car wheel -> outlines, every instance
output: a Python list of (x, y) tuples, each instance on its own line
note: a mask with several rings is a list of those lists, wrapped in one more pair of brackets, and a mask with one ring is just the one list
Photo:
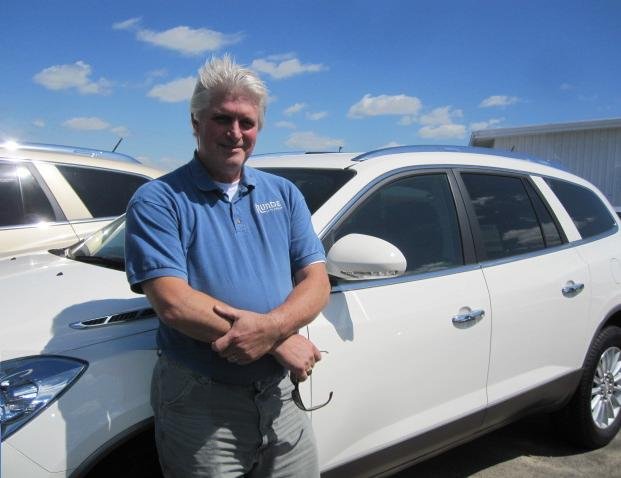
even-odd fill
[(590, 448), (598, 448), (606, 445), (615, 437), (621, 425), (621, 328), (612, 326), (602, 330), (592, 343), (585, 361), (583, 374), (579, 386), (567, 407), (560, 416), (563, 426), (569, 433), (568, 438), (578, 444)]

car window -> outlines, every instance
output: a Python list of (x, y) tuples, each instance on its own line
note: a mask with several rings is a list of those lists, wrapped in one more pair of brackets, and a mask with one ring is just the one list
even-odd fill
[(615, 221), (613, 217), (597, 195), (592, 191), (584, 187), (564, 181), (550, 178), (545, 179), (572, 219), (582, 238), (588, 238), (611, 230), (615, 225)]
[(337, 191), (348, 181), (355, 175), (355, 171), (336, 169), (316, 169), (294, 168), (258, 168), (265, 171), (285, 178), (294, 183), (302, 193), (309, 209), (312, 214), (320, 207)]
[(0, 163), (0, 227), (27, 225), (56, 220), (53, 208), (42, 189), (27, 167), (22, 165)]
[(518, 177), (485, 174), (467, 173), (462, 173), (461, 176), (467, 190), (478, 221), (483, 248), (487, 259), (497, 259), (539, 250), (545, 248), (545, 244), (540, 224), (522, 180)]
[(563, 239), (560, 230), (553, 217), (541, 198), (530, 183), (527, 181), (524, 183), (527, 190), (541, 226), (542, 231), (546, 247), (552, 247), (563, 243)]
[(456, 210), (448, 179), (445, 174), (425, 174), (400, 179), (385, 185), (375, 191), (359, 205), (340, 223), (329, 237), (330, 244), (325, 244), (326, 248), (341, 237), (354, 233), (369, 235), (388, 241), (399, 249), (405, 257), (407, 262), (406, 274), (430, 272), (464, 264), (463, 254)]
[(56, 167), (76, 192), (94, 218), (117, 216), (125, 212), (129, 200), (138, 187), (148, 181), (148, 178), (127, 173), (87, 168), (60, 165)]

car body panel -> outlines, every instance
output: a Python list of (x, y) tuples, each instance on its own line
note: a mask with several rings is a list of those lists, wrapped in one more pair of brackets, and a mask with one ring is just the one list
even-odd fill
[[(322, 402), (332, 390), (335, 394), (330, 405), (313, 414), (313, 425), (320, 439), (318, 443), (322, 467), (331, 468), (360, 457), (368, 451), (396, 441), (403, 437), (423, 433), (439, 421), (450, 421), (485, 408), (487, 401), (485, 389), (487, 374), (492, 317), (487, 290), (480, 268), (443, 274), (421, 280), (415, 279), (390, 286), (362, 287), (344, 292), (333, 292), (329, 304), (320, 316), (309, 327), (310, 338), (319, 349), (327, 351), (312, 377), (313, 405)], [(464, 328), (455, 327), (451, 319), (465, 308), (486, 310), (486, 317)], [(333, 427), (340, 421), (347, 423), (345, 428)]]
[[(587, 267), (574, 248), (561, 247), (555, 251), (505, 263), (500, 263), (482, 267), (489, 290), (494, 314), (492, 348), (490, 358), (488, 393), (490, 403), (495, 403), (507, 397), (519, 394), (530, 386), (547, 382), (581, 367), (588, 320), (588, 309), (592, 288)], [(584, 291), (574, 296), (565, 296), (561, 291), (569, 281), (585, 284)], [(563, 340), (549, 340), (557, 334), (562, 334)]]
[[(3, 332), (0, 336), (0, 347), (2, 360), (41, 353), (56, 354), (124, 336), (155, 329), (158, 325), (157, 318), (145, 319), (121, 325), (93, 328), (89, 330), (77, 330), (70, 327), (71, 323), (150, 307), (145, 297), (130, 291), (123, 272), (60, 258), (52, 254), (46, 252), (37, 254), (17, 256), (14, 260), (6, 259), (0, 262), (3, 273), (0, 279), (0, 289), (5, 297), (12, 297), (17, 300), (3, 300), (4, 308), (0, 323)], [(36, 298), (29, 296), (27, 291), (37, 290)], [(41, 312), (41, 304), (45, 304), (45, 316)]]

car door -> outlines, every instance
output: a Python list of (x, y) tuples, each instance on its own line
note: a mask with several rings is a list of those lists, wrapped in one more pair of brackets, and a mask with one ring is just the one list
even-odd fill
[[(470, 260), (473, 254), (468, 235), (462, 242), (464, 214), (457, 214), (461, 203), (455, 202), (452, 192), (453, 179), (444, 171), (434, 171), (393, 177), (376, 186), (355, 203), (324, 238), (327, 251), (337, 239), (353, 233), (369, 235), (383, 239), (398, 247), (407, 259), (407, 271), (402, 277), (367, 281), (336, 281), (327, 308), (309, 327), (310, 338), (325, 354), (311, 378), (313, 406), (323, 402), (333, 392), (332, 402), (312, 415), (323, 470), (330, 474), (355, 476), (406, 461), (444, 443), (458, 439), (481, 424), (486, 401), (485, 387), (489, 353), (491, 313), (487, 289), (480, 268)], [(455, 323), (453, 318), (479, 312), (476, 318), (464, 324)]]
[(590, 290), (588, 270), (585, 263), (577, 254), (575, 248), (568, 247), (558, 224), (542, 197), (528, 177), (506, 173), (462, 172), (460, 176), (466, 191), (467, 202), (473, 219), (473, 229), (484, 276), (490, 293), (493, 316), (488, 388), (489, 410), (485, 421), (489, 424), (500, 421), (525, 409), (556, 401), (570, 390), (575, 371), (580, 368), (583, 356)]

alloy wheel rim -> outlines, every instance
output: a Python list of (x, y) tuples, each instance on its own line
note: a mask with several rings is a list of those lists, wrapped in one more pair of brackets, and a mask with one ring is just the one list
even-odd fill
[(601, 354), (593, 379), (591, 395), (591, 409), (593, 421), (598, 428), (604, 429), (610, 426), (618, 416), (621, 409), (621, 350), (617, 347), (610, 347)]

